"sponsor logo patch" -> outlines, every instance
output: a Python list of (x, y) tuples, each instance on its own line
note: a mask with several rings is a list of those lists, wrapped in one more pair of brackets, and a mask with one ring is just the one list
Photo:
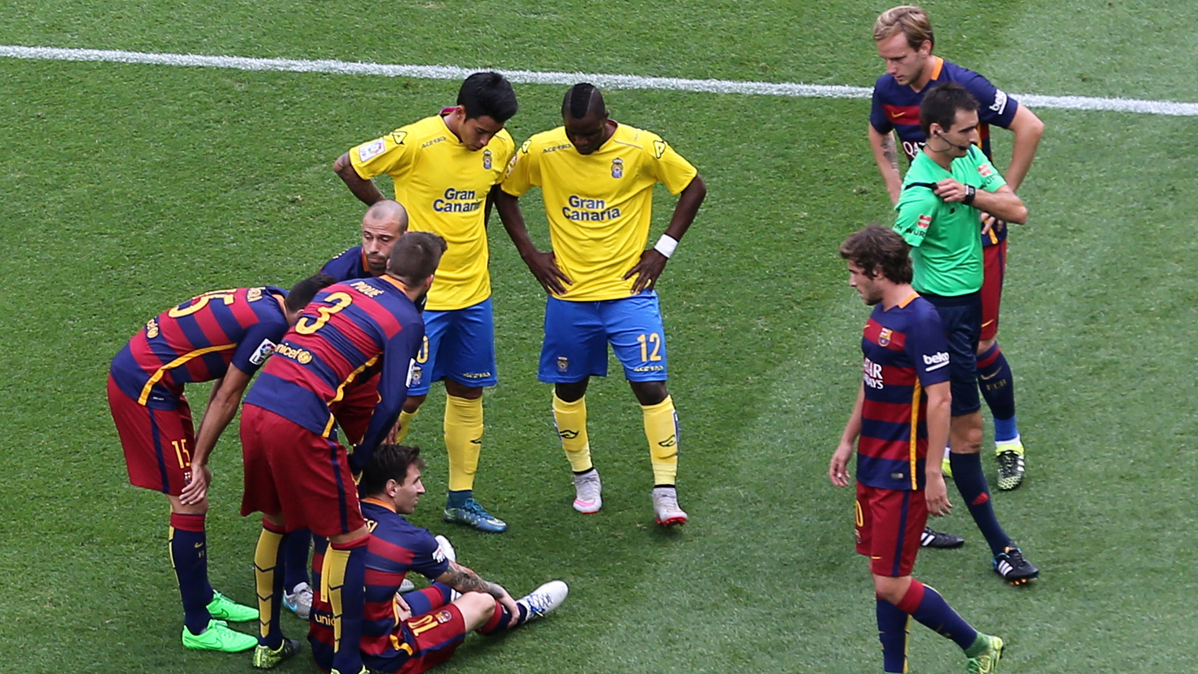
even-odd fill
[(932, 221), (932, 215), (920, 215), (918, 219), (918, 228), (922, 230), (926, 230), (929, 228)]
[(1003, 90), (996, 90), (994, 103), (988, 108), (997, 114), (1001, 115), (1004, 111), (1008, 101), (1008, 96)]
[(949, 354), (946, 352), (939, 352), (929, 355), (923, 353), (922, 358), (927, 371), (932, 371), (943, 367), (949, 365)]
[(273, 354), (277, 345), (268, 339), (263, 339), (249, 359), (252, 364), (260, 366)]
[(385, 144), (384, 140), (380, 138), (363, 145), (358, 148), (358, 154), (360, 162), (366, 162), (382, 153), (385, 148)]

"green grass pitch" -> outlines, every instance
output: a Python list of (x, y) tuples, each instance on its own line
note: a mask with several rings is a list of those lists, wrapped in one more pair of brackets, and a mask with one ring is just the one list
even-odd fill
[[(592, 446), (606, 486), (604, 512), (585, 518), (570, 510), (571, 476), (553, 431), (548, 387), (535, 381), (544, 295), (493, 220), (491, 246), (501, 384), (486, 397), (487, 433), (475, 490), (511, 530), (497, 537), (441, 525), (438, 510), (445, 479), (439, 393), (429, 397), (409, 439), (427, 448), (429, 492), (413, 521), (451, 537), (463, 561), (520, 594), (553, 577), (571, 584), (570, 600), (553, 618), (492, 643), (472, 637), (445, 672), (880, 672), (868, 566), (852, 551), (852, 494), (829, 486), (825, 473), (858, 380), (858, 333), (868, 311), (851, 291), (835, 246), (863, 223), (892, 217), (866, 141), (868, 101), (776, 98), (631, 90), (606, 92), (614, 118), (659, 132), (698, 167), (710, 186), (708, 200), (660, 282), (682, 438), (680, 495), (693, 520), (678, 532), (652, 526), (648, 459), (636, 402), (618, 376), (593, 383), (589, 399)], [(369, 77), (2, 59), (0, 68), (0, 572), (0, 659), (12, 672), (250, 672), (250, 657), (186, 652), (178, 642), (182, 615), (166, 548), (167, 507), (162, 497), (130, 487), (103, 395), (108, 360), (148, 317), (198, 292), (237, 285), (290, 284), (354, 242), (361, 209), (330, 169), (345, 149), (452, 103), (458, 83)], [(1194, 118), (1038, 109), (1049, 129), (1022, 193), (1032, 219), (1013, 233), (1001, 338), (1017, 377), (1019, 420), (1029, 452), (1029, 479), (1017, 492), (994, 495), (1000, 519), (1044, 573), (1030, 588), (1008, 588), (991, 572), (984, 543), (962, 507), (940, 526), (970, 539), (961, 551), (922, 553), (916, 572), (979, 628), (1008, 639), (1005, 673), (1185, 672), (1192, 660), (1198, 494), (1193, 487), (1198, 411), (1191, 344), (1198, 321)], [(869, 32), (884, 2), (562, 1), (344, 3), (21, 0), (0, 8), (0, 44), (546, 70), (869, 86), (881, 70)], [(954, 3), (929, 1), (941, 55), (981, 71), (1009, 92), (1198, 101), (1198, 22), (1166, 0)], [(259, 523), (238, 517), (241, 471), (234, 427), (218, 445), (209, 519), (210, 575), (217, 589), (244, 602), (254, 597), (251, 558)], [(517, 85), (522, 111), (508, 126), (517, 141), (557, 123), (562, 86)], [(910, 645), (912, 672), (961, 672), (964, 660), (952, 644), (916, 625)], [(535, 239), (547, 245), (544, 219), (535, 194), (524, 207)], [(662, 230), (674, 201), (662, 191), (657, 202), (654, 236)], [(996, 155), (1005, 166), (1010, 136), (998, 131)], [(313, 671), (306, 653), (281, 671)], [(300, 637), (304, 625), (288, 615), (284, 631)], [(189, 393), (198, 415), (207, 389)]]

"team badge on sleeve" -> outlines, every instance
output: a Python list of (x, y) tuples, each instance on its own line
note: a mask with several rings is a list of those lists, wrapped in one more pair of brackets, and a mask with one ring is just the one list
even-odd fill
[(377, 139), (361, 146), (358, 149), (359, 158), (361, 162), (366, 162), (382, 153), (385, 148), (385, 143), (383, 139)]
[(255, 350), (254, 354), (250, 356), (249, 360), (253, 365), (261, 366), (274, 352), (277, 345), (268, 339), (264, 339)]

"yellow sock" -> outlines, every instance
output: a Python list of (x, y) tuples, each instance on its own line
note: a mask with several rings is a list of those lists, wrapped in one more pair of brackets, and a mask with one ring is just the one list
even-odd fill
[(655, 485), (675, 485), (677, 470), (678, 443), (677, 416), (671, 397), (667, 396), (665, 400), (658, 404), (650, 406), (642, 406), (645, 432), (649, 445)]
[(573, 402), (565, 402), (554, 394), (553, 399), (553, 411), (555, 424), (565, 452), (574, 472), (583, 472), (593, 468), (587, 431), (587, 416), (585, 396)]
[(334, 632), (334, 651), (339, 650), (342, 633), (342, 620), (343, 606), (342, 589), (345, 581), (346, 569), (350, 554), (350, 550), (336, 550), (329, 544), (323, 559), (321, 581), (321, 596), (327, 598), (331, 606)]
[(484, 427), (483, 420), (482, 398), (468, 399), (447, 395), (444, 422), (444, 437), (448, 455), (449, 469), (448, 490), (453, 491), (472, 490), (475, 473), (477, 469)]
[(398, 428), (395, 440), (395, 444), (402, 444), (410, 428), (412, 422), (419, 410), (415, 412), (409, 413), (406, 411), (401, 411), (397, 424)]
[(276, 566), (283, 534), (263, 528), (256, 547), (254, 557), (256, 592), (259, 611), (260, 632), (261, 638), (266, 639), (269, 635), (272, 614), (272, 602), (274, 593)]

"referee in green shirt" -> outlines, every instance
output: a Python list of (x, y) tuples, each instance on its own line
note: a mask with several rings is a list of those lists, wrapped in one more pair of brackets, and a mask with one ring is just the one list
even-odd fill
[(1013, 584), (1023, 584), (1038, 576), (1038, 569), (1028, 562), (999, 524), (992, 505), (979, 454), (983, 433), (977, 377), (976, 349), (981, 329), (981, 290), (983, 279), (980, 210), (1008, 222), (1022, 224), (1028, 219), (1026, 207), (978, 147), (978, 103), (962, 85), (948, 81), (929, 92), (920, 105), (920, 121), (927, 140), (922, 152), (914, 158), (904, 180), (902, 193), (895, 209), (898, 213), (894, 229), (912, 246), (913, 288), (936, 307), (947, 334), (952, 404), (950, 434), (952, 476), (962, 497), (994, 554), (994, 571)]

